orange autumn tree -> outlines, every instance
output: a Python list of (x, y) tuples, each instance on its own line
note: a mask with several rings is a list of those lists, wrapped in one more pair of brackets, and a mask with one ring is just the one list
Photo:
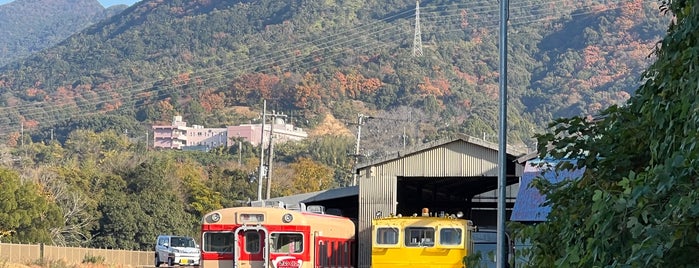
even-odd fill
[(168, 97), (168, 99), (160, 101), (157, 102), (155, 108), (159, 113), (160, 111), (160, 117), (159, 119), (164, 122), (168, 122), (175, 114), (175, 110), (174, 106), (170, 103), (170, 99)]
[(361, 74), (356, 72), (352, 72), (346, 75), (341, 72), (336, 72), (335, 77), (337, 84), (337, 90), (341, 96), (347, 96), (351, 98), (356, 98), (363, 94), (373, 93), (381, 87), (382, 83), (379, 79), (375, 78), (366, 78)]
[(234, 80), (232, 87), (232, 91), (231, 95), (235, 101), (243, 103), (256, 103), (261, 98), (269, 99), (272, 95), (274, 88), (278, 86), (280, 82), (280, 80), (278, 76), (261, 73), (248, 73), (250, 74), (245, 74)]
[(451, 93), (449, 87), (450, 87), (449, 82), (442, 78), (433, 81), (428, 77), (423, 78), (424, 83), (417, 85), (421, 95), (431, 95), (436, 97), (440, 97), (449, 96)]
[(176, 77), (172, 79), (172, 84), (176, 86), (181, 86), (188, 85), (190, 81), (190, 74), (188, 73), (181, 73), (176, 76)]
[(214, 89), (207, 89), (199, 94), (200, 103), (205, 110), (210, 113), (214, 110), (221, 109), (225, 107), (225, 98), (223, 93), (216, 93)]
[(296, 85), (295, 100), (295, 105), (300, 108), (304, 108), (309, 106), (321, 100), (321, 92), (322, 87), (314, 75), (310, 73), (306, 73), (301, 81)]
[(8, 134), (6, 145), (9, 147), (16, 147), (19, 143), (20, 133), (16, 132), (11, 132), (13, 133)]

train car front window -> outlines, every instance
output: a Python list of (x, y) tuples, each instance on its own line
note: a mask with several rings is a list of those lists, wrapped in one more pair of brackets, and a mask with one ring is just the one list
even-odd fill
[(303, 244), (303, 235), (300, 233), (272, 233), (270, 237), (270, 252), (275, 253), (299, 253), (303, 252), (304, 245)]
[(376, 243), (382, 245), (396, 245), (398, 242), (398, 235), (399, 231), (398, 228), (392, 227), (378, 227), (376, 233)]
[(247, 231), (245, 234), (245, 249), (247, 253), (258, 253), (260, 250), (260, 236), (258, 232), (256, 231)]
[(429, 227), (407, 227), (405, 233), (405, 247), (434, 247), (434, 238), (435, 232), (433, 228)]
[(229, 232), (205, 232), (203, 240), (203, 251), (208, 252), (217, 252), (228, 253), (232, 252), (233, 240), (233, 234)]
[(462, 236), (462, 230), (457, 228), (441, 228), (440, 231), (440, 245), (445, 245), (450, 246), (459, 245), (461, 244)]

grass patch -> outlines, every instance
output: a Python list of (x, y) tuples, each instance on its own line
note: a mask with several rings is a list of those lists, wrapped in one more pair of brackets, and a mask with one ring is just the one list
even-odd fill
[(82, 263), (97, 264), (103, 264), (105, 260), (105, 257), (103, 256), (88, 254), (86, 255), (85, 255), (82, 261)]

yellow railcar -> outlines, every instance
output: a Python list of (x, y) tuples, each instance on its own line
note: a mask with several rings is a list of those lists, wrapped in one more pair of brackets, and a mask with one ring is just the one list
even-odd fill
[(460, 268), (464, 267), (463, 259), (471, 252), (473, 245), (471, 235), (475, 228), (470, 220), (461, 219), (459, 215), (450, 215), (437, 212), (437, 216), (431, 215), (427, 209), (423, 209), (421, 215), (403, 216), (399, 215), (372, 219), (372, 268), (396, 268), (400, 267), (423, 268)]

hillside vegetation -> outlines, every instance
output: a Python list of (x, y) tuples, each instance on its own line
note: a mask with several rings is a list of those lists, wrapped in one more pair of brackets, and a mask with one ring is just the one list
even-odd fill
[(73, 34), (78, 32), (89, 26), (123, 10), (124, 6), (117, 6), (106, 9), (96, 0), (38, 0), (15, 0), (7, 4), (0, 5), (0, 53), (0, 66), (25, 57), (49, 47), (56, 45)]
[[(383, 1), (206, 1), (142, 1), (124, 12), (73, 36), (59, 45), (0, 69), (1, 100), (9, 109), (2, 110), (2, 132), (7, 134), (19, 131), (21, 125), (36, 138), (48, 139), (49, 129), (69, 118), (100, 113), (116, 113), (129, 116), (144, 124), (169, 122), (173, 115), (183, 115), (189, 122), (213, 127), (249, 122), (250, 118), (220, 112), (231, 106), (249, 106), (260, 111), (262, 99), (267, 99), (270, 107), (294, 116), (296, 124), (312, 129), (328, 112), (343, 122), (355, 122), (358, 113), (398, 119), (420, 127), (409, 135), (409, 145), (438, 138), (443, 134), (456, 132), (491, 138), (497, 134), (498, 95), (497, 6), (495, 2), (460, 3), (452, 1), (428, 1), (421, 4), (424, 57), (413, 57), (415, 2), (405, 0)], [(532, 136), (554, 118), (584, 114), (594, 114), (600, 109), (627, 99), (639, 84), (640, 73), (649, 61), (648, 57), (668, 21), (658, 13), (656, 3), (645, 1), (624, 1), (602, 4), (595, 1), (530, 1), (511, 5), (509, 44), (509, 140), (522, 146), (533, 146)], [(377, 140), (386, 140), (401, 133), (377, 136)], [(66, 131), (54, 135), (67, 136)]]

